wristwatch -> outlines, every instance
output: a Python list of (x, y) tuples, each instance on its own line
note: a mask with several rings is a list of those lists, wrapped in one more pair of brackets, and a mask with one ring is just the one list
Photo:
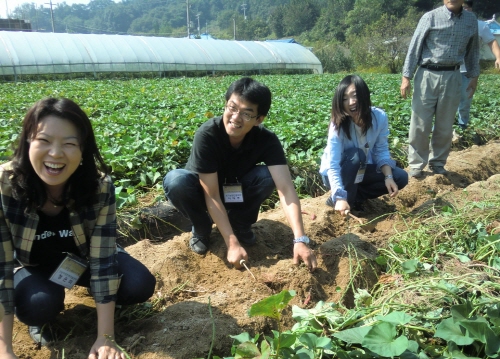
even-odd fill
[(393, 179), (393, 175), (388, 175), (384, 177), (386, 178), (384, 179)]
[(302, 243), (309, 244), (310, 240), (306, 235), (299, 237), (294, 239), (293, 242), (294, 243), (300, 243), (300, 242)]

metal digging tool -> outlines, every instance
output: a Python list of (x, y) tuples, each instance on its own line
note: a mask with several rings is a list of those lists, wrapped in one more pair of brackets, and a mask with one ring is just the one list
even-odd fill
[(255, 277), (246, 264), (245, 260), (243, 259), (240, 260), (240, 265), (243, 265), (248, 272), (249, 272), (254, 279), (255, 281), (256, 279)]
[(349, 211), (346, 211), (348, 216), (357, 221), (360, 225), (361, 229), (367, 232), (374, 232), (375, 230), (375, 225), (370, 223), (365, 223), (364, 220), (354, 215)]

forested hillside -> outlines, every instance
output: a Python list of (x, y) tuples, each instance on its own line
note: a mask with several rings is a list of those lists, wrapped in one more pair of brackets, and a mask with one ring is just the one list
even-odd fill
[[(362, 67), (382, 67), (393, 73), (399, 71), (403, 54), (407, 47), (407, 39), (412, 33), (422, 13), (442, 4), (442, 0), (216, 0), (124, 0), (117, 2), (110, 0), (93, 0), (87, 5), (67, 5), (63, 0), (53, 6), (54, 32), (117, 34), (175, 37), (186, 37), (188, 33), (195, 36), (206, 31), (218, 39), (260, 40), (287, 37), (294, 37), (303, 44), (312, 47), (327, 71), (333, 72)], [(40, 7), (28, 2), (12, 10), (11, 17), (30, 20), (34, 31), (53, 31), (49, 6)], [(491, 18), (494, 13), (500, 14), (500, 1), (474, 0), (474, 8), (480, 18)]]

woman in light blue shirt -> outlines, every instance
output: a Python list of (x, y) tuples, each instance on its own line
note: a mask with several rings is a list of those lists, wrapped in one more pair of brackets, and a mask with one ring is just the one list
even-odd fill
[(356, 75), (348, 75), (337, 86), (332, 102), (332, 113), (328, 133), (327, 145), (322, 156), (320, 170), (325, 186), (331, 190), (331, 195), (326, 203), (345, 216), (352, 208), (356, 210), (363, 210), (362, 205), (365, 200), (387, 194), (393, 197), (397, 195), (399, 190), (406, 186), (408, 182), (408, 175), (404, 170), (397, 167), (395, 162), (390, 156), (388, 144), (388, 118), (383, 110), (371, 106), (370, 93), (367, 85), (362, 78)]

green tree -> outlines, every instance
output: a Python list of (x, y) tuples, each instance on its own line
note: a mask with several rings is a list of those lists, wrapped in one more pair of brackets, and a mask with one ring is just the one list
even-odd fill
[(279, 6), (274, 8), (274, 9), (270, 15), (269, 20), (269, 24), (270, 28), (274, 33), (277, 38), (281, 38), (283, 37), (285, 32), (284, 29), (284, 25), (283, 21), (285, 8), (284, 6)]
[(354, 35), (349, 35), (348, 42), (350, 46), (351, 53), (357, 67), (361, 67), (368, 68), (372, 67), (385, 68), (391, 73), (398, 73), (401, 71), (412, 35), (416, 27), (418, 21), (422, 14), (411, 7), (403, 18), (399, 18), (393, 15), (384, 14), (373, 24), (365, 28), (362, 34), (358, 36)]
[(353, 9), (348, 12), (346, 22), (348, 28), (346, 33), (349, 35), (358, 35), (362, 34), (366, 27), (367, 27), (380, 19), (383, 14), (389, 14), (397, 18), (401, 18), (404, 17), (408, 10), (416, 0), (356, 0)]
[(347, 14), (354, 7), (355, 0), (334, 0), (328, 2), (323, 9), (320, 16), (311, 32), (311, 39), (315, 41), (322, 41), (320, 40), (330, 41), (335, 40), (339, 42), (344, 42), (347, 28), (346, 20)]
[(298, 35), (313, 28), (320, 13), (320, 9), (315, 0), (291, 0), (289, 5), (285, 9), (283, 19), (283, 23), (285, 35), (290, 36)]
[(335, 41), (331, 41), (327, 42), (319, 43), (314, 46), (314, 53), (322, 63), (324, 72), (332, 73), (352, 71), (354, 68), (354, 62), (350, 56), (349, 51), (344, 47)]
[(261, 19), (251, 20), (245, 20), (242, 18), (238, 18), (237, 23), (237, 40), (261, 40), (270, 34), (270, 30), (266, 22)]
[(86, 33), (88, 32), (86, 28), (85, 27), (84, 20), (74, 15), (69, 15), (64, 18), (62, 22), (65, 27), (67, 33)]

